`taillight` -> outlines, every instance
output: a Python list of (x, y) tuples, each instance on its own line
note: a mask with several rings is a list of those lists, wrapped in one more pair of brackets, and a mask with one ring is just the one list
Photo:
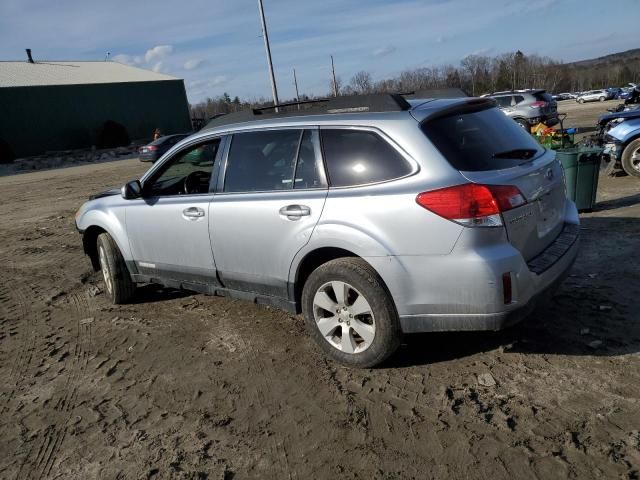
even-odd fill
[(469, 227), (493, 227), (502, 225), (501, 213), (525, 204), (526, 200), (517, 187), (508, 185), (485, 185), (470, 183), (419, 193), (415, 201), (421, 206), (444, 218)]
[(155, 151), (159, 148), (158, 147), (153, 145), (150, 145), (146, 147), (148, 150), (149, 151)]
[(530, 104), (531, 109), (532, 108), (542, 108), (546, 106), (547, 104), (547, 102), (543, 101), (536, 101)]

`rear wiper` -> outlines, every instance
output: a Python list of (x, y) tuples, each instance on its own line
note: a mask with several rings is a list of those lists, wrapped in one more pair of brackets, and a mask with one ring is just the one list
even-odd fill
[(516, 159), (529, 159), (533, 157), (537, 153), (538, 149), (530, 149), (524, 148), (522, 149), (514, 149), (496, 153), (492, 156), (493, 158)]

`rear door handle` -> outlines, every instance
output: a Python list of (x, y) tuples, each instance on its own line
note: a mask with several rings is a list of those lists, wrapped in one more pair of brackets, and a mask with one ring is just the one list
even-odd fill
[(282, 207), (279, 211), (280, 215), (285, 216), (290, 220), (296, 220), (300, 219), (300, 217), (304, 216), (308, 216), (311, 214), (311, 210), (308, 206), (302, 205), (287, 205), (289, 206)]
[(198, 207), (191, 207), (184, 209), (182, 212), (184, 217), (185, 217), (191, 220), (195, 220), (197, 219), (205, 216), (205, 214), (204, 210)]

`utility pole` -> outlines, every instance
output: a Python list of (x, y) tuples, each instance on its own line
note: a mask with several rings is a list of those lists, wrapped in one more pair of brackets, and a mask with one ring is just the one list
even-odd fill
[(278, 107), (279, 103), (276, 84), (272, 62), (271, 54), (266, 23), (263, 6), (262, 0), (258, 0), (258, 7), (260, 15), (263, 35), (265, 46), (269, 70), (272, 89), (273, 99), (276, 113), (278, 111)]
[[(301, 102), (300, 101), (298, 90), (298, 86), (295, 68), (293, 70), (294, 86), (295, 84), (296, 100), (297, 102)], [(299, 111), (300, 109), (300, 104), (298, 103), (297, 107)]]
[(334, 97), (337, 97), (338, 95), (337, 85), (335, 72), (333, 56), (331, 54), (332, 77), (333, 79), (333, 89)]

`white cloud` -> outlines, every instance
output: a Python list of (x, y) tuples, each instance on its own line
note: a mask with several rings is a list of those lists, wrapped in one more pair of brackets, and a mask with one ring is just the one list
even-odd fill
[(150, 63), (154, 61), (159, 61), (165, 58), (173, 52), (173, 46), (169, 45), (158, 45), (146, 51), (144, 56), (145, 62)]
[(157, 73), (160, 73), (165, 72), (166, 68), (164, 63), (161, 60), (153, 65), (152, 70)]
[(383, 57), (388, 55), (392, 53), (396, 50), (396, 47), (390, 45), (385, 47), (375, 49), (372, 53), (374, 57)]
[(190, 59), (185, 62), (184, 65), (184, 69), (187, 70), (192, 70), (196, 69), (201, 66), (204, 62), (205, 61), (201, 59), (197, 59), (193, 58), (195, 59)]
[(204, 91), (202, 90), (209, 88), (213, 88), (225, 84), (229, 79), (223, 75), (219, 75), (214, 77), (195, 80), (188, 82), (187, 85), (190, 89)]
[(110, 58), (114, 61), (128, 65), (140, 65), (143, 61), (142, 57), (138, 56), (134, 56), (125, 54), (119, 54)]

